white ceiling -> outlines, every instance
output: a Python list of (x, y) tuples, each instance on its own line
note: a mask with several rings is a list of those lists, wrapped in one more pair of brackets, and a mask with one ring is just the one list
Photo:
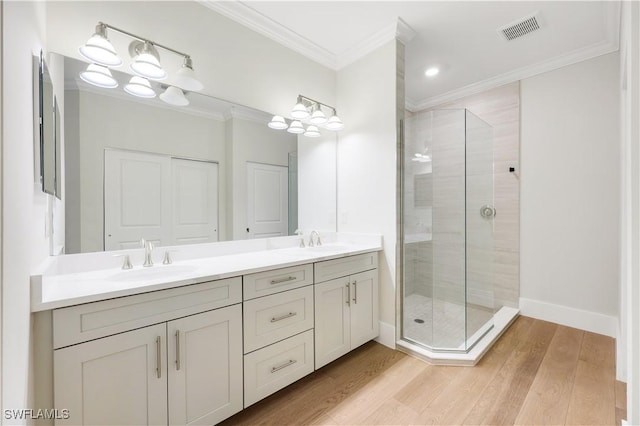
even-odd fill
[[(403, 34), (406, 38), (405, 69), (407, 104), (410, 109), (421, 109), (449, 99), (501, 83), (506, 83), (618, 49), (619, 1), (421, 1), (266, 1), (220, 2), (201, 0), (207, 6), (331, 68), (339, 69), (397, 36), (398, 17), (408, 25)], [(537, 11), (542, 22), (542, 29), (512, 41), (505, 41), (496, 29)], [(431, 79), (424, 76), (426, 68), (433, 65), (440, 66), (441, 74)]]

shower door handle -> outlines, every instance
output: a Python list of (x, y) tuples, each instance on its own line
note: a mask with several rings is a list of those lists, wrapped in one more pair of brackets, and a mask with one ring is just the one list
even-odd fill
[(480, 208), (480, 213), (483, 218), (490, 219), (495, 217), (497, 212), (494, 206), (488, 204), (484, 205)]

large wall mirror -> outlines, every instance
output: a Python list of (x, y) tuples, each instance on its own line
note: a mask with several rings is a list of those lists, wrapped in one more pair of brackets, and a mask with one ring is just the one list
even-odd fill
[[(324, 164), (325, 159), (313, 158), (316, 144), (328, 142), (312, 140), (266, 127), (271, 114), (194, 92), (185, 94), (190, 105), (182, 107), (168, 105), (157, 98), (145, 99), (132, 96), (122, 89), (132, 76), (112, 69), (113, 76), (118, 82), (118, 89), (104, 89), (87, 84), (79, 78), (79, 73), (87, 67), (87, 63), (64, 56), (65, 88), (64, 92), (65, 224), (65, 253), (74, 253), (137, 248), (141, 237), (161, 246), (292, 235), (305, 222), (299, 211), (299, 194), (310, 181), (309, 177), (298, 179), (308, 165)], [(329, 198), (330, 210), (335, 210), (335, 193)], [(332, 141), (335, 150), (335, 136)]]

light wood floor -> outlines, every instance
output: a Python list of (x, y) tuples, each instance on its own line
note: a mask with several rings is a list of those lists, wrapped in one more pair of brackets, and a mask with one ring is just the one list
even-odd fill
[(248, 424), (279, 425), (454, 425), (503, 424), (534, 425), (620, 425), (620, 419), (625, 417), (625, 385), (615, 380), (614, 339), (526, 317), (519, 317), (476, 367), (453, 367), (433, 366), (376, 343), (371, 342), (225, 421), (224, 425)]

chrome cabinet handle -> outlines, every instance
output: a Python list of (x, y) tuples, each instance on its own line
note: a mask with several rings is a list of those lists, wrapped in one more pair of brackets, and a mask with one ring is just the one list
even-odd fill
[(354, 295), (353, 300), (354, 304), (357, 304), (357, 281), (354, 280), (353, 285), (354, 291)]
[(175, 336), (176, 340), (176, 362), (175, 360), (176, 366), (176, 370), (180, 371), (181, 366), (180, 355), (180, 334), (179, 330), (176, 330)]
[(273, 285), (282, 283), (295, 280), (297, 278), (293, 276), (289, 276), (289, 277), (282, 278), (271, 280), (270, 284)]
[(157, 378), (161, 378), (161, 336), (157, 336), (156, 341), (156, 347), (157, 353), (156, 366)]
[(350, 305), (351, 294), (350, 285), (348, 282), (346, 285), (347, 291), (347, 295), (346, 304), (349, 305)]
[(287, 367), (296, 363), (298, 361), (294, 360), (290, 360), (279, 366), (273, 367), (271, 369), (271, 373), (274, 373)]
[(286, 314), (276, 317), (271, 318), (270, 322), (272, 323), (280, 321), (297, 315), (297, 313), (295, 312), (288, 312), (290, 313)]

